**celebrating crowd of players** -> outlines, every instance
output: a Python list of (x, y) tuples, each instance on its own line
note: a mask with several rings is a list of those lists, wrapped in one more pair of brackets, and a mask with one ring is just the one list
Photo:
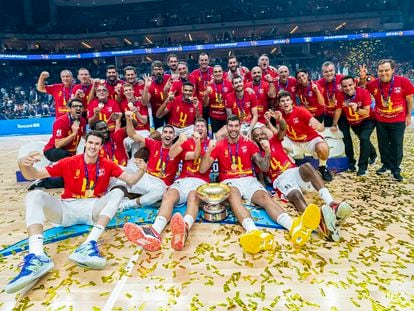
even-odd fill
[[(150, 74), (139, 79), (135, 67), (124, 67), (125, 81), (120, 80), (115, 66), (107, 66), (106, 79), (92, 78), (85, 67), (78, 70), (79, 84), (74, 84), (70, 70), (60, 72), (62, 83), (46, 85), (49, 72), (40, 73), (37, 90), (54, 95), (56, 115), (52, 136), (44, 149), (44, 156), (53, 163), (42, 170), (33, 167), (41, 155), (33, 153), (18, 160), (21, 171), (29, 179), (37, 179), (26, 198), (26, 223), (29, 236), (29, 253), (20, 272), (6, 287), (7, 292), (12, 293), (30, 285), (53, 268), (53, 263), (43, 250), (43, 226), (46, 219), (57, 225), (89, 224), (94, 225), (87, 239), (68, 258), (77, 264), (91, 269), (103, 269), (106, 261), (99, 251), (97, 241), (109, 221), (120, 208), (134, 208), (162, 202), (152, 226), (139, 226), (133, 223), (126, 223), (123, 230), (130, 241), (150, 251), (160, 250), (162, 230), (170, 223), (172, 234), (171, 247), (182, 251), (191, 228), (197, 218), (200, 202), (195, 190), (199, 186), (210, 182), (210, 168), (215, 160), (218, 164), (218, 181), (231, 187), (229, 202), (235, 216), (245, 230), (239, 241), (245, 251), (252, 253), (273, 248), (275, 243), (272, 235), (257, 228), (248, 210), (242, 203), (244, 199), (264, 209), (273, 220), (288, 230), (293, 244), (304, 245), (317, 227), (329, 239), (339, 242), (341, 235), (337, 225), (352, 213), (348, 203), (334, 200), (323, 182), (333, 180), (326, 164), (329, 156), (329, 148), (321, 133), (326, 126), (333, 131), (342, 130), (346, 156), (350, 162), (349, 170), (360, 176), (367, 175), (368, 165), (375, 162), (378, 154), (369, 139), (376, 126), (382, 167), (375, 172), (379, 175), (391, 171), (394, 180), (402, 181), (400, 166), (403, 155), (404, 128), (411, 124), (413, 86), (408, 79), (394, 74), (394, 61), (387, 59), (378, 61), (378, 78), (368, 76), (362, 65), (359, 79), (336, 74), (334, 63), (322, 63), (323, 78), (312, 82), (306, 70), (300, 68), (292, 78), (287, 66), (272, 67), (266, 55), (260, 55), (257, 66), (249, 70), (239, 65), (235, 56), (229, 57), (227, 72), (220, 65), (210, 66), (208, 53), (200, 53), (199, 68), (189, 74), (186, 62), (179, 62), (176, 55), (168, 55), (166, 72), (161, 61), (153, 61)], [(287, 140), (301, 150), (320, 160), (317, 171), (309, 164), (296, 165), (282, 145)], [(267, 190), (270, 185), (295, 206), (300, 216), (293, 218), (273, 199)], [(307, 204), (303, 195), (307, 191), (317, 191), (324, 203), (320, 209), (314, 204)], [(64, 186), (60, 201), (42, 190), (32, 190), (41, 187), (50, 188)], [(360, 140), (359, 161), (355, 161), (350, 128)], [(186, 215), (172, 214), (174, 205), (187, 202)], [(86, 137), (84, 153), (75, 155), (82, 137)], [(180, 162), (183, 166), (177, 179)], [(91, 130), (86, 134), (87, 123)]]

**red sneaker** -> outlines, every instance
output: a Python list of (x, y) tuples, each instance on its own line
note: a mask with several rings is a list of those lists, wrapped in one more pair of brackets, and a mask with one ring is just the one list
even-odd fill
[(184, 219), (181, 214), (177, 212), (172, 217), (170, 222), (170, 226), (172, 231), (172, 235), (171, 246), (172, 248), (179, 251), (183, 249), (186, 240), (188, 235), (188, 226), (185, 222)]
[(160, 250), (161, 246), (161, 239), (159, 234), (150, 226), (139, 226), (133, 223), (126, 223), (123, 228), (126, 236), (132, 243), (142, 246), (146, 250), (151, 251), (155, 251)]

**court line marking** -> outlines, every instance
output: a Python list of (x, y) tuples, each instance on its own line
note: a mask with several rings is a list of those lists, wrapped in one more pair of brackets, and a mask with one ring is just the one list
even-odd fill
[(127, 265), (126, 264), (124, 275), (118, 281), (116, 285), (112, 291), (111, 294), (102, 310), (103, 311), (110, 311), (112, 310), (114, 305), (122, 291), (123, 288), (126, 282), (129, 278), (132, 270), (139, 258), (143, 252), (143, 250), (142, 246), (137, 246), (134, 252), (134, 254), (130, 259)]

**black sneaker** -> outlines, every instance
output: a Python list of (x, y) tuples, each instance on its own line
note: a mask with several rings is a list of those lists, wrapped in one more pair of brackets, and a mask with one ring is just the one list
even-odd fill
[(357, 173), (357, 177), (358, 176), (362, 177), (367, 175), (366, 170), (360, 169), (359, 169)]
[(355, 164), (349, 164), (348, 171), (351, 172), (356, 172), (356, 168)]
[(380, 169), (376, 170), (376, 174), (378, 175), (382, 175), (386, 173), (388, 169), (387, 167), (383, 165)]
[(394, 172), (393, 174), (393, 178), (394, 180), (399, 182), (403, 181), (403, 178), (399, 172)]
[(377, 156), (375, 154), (375, 156), (371, 158), (371, 156), (368, 161), (369, 165), (371, 165), (375, 164), (376, 160), (377, 160)]
[(42, 179), (38, 179), (34, 181), (30, 184), (29, 185), (27, 189), (29, 191), (37, 189), (45, 189), (44, 180)]
[(333, 178), (330, 172), (327, 168), (326, 166), (320, 166), (318, 169), (322, 176), (322, 179), (327, 182), (329, 182), (333, 180)]

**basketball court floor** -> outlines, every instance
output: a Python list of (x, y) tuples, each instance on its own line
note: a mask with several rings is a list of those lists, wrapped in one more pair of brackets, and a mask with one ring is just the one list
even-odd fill
[[(335, 199), (348, 201), (354, 209), (354, 214), (341, 226), (343, 239), (339, 242), (327, 242), (315, 233), (310, 241), (300, 249), (295, 248), (288, 239), (288, 234), (285, 230), (263, 229), (274, 234), (277, 246), (274, 250), (252, 255), (243, 253), (237, 238), (242, 232), (241, 226), (204, 223), (196, 223), (182, 252), (173, 251), (170, 247), (171, 231), (167, 228), (163, 235), (162, 250), (154, 253), (141, 251), (126, 239), (121, 228), (108, 230), (102, 236), (103, 244), (100, 248), (108, 263), (102, 271), (86, 270), (75, 265), (67, 259), (69, 255), (85, 238), (77, 237), (46, 245), (47, 252), (54, 260), (55, 268), (45, 276), (29, 291), (11, 295), (3, 290), (8, 281), (18, 273), (18, 265), (22, 260), (22, 252), (0, 258), (0, 310), (286, 310), (414, 310), (414, 137), (412, 128), (406, 130), (405, 147), (405, 157), (403, 162), (404, 182), (400, 183), (394, 182), (390, 175), (380, 176), (375, 175), (375, 169), (379, 168), (379, 161), (369, 168), (368, 177), (358, 177), (350, 173), (338, 174), (328, 186)], [(0, 137), (0, 232), (2, 248), (26, 238), (24, 219), (24, 199), (27, 183), (16, 183), (17, 155), (19, 147), (30, 141), (47, 140), (48, 136)], [(322, 203), (317, 196), (307, 195), (308, 202)], [(292, 207), (285, 204), (294, 215)], [(57, 195), (60, 191), (51, 191)]]

